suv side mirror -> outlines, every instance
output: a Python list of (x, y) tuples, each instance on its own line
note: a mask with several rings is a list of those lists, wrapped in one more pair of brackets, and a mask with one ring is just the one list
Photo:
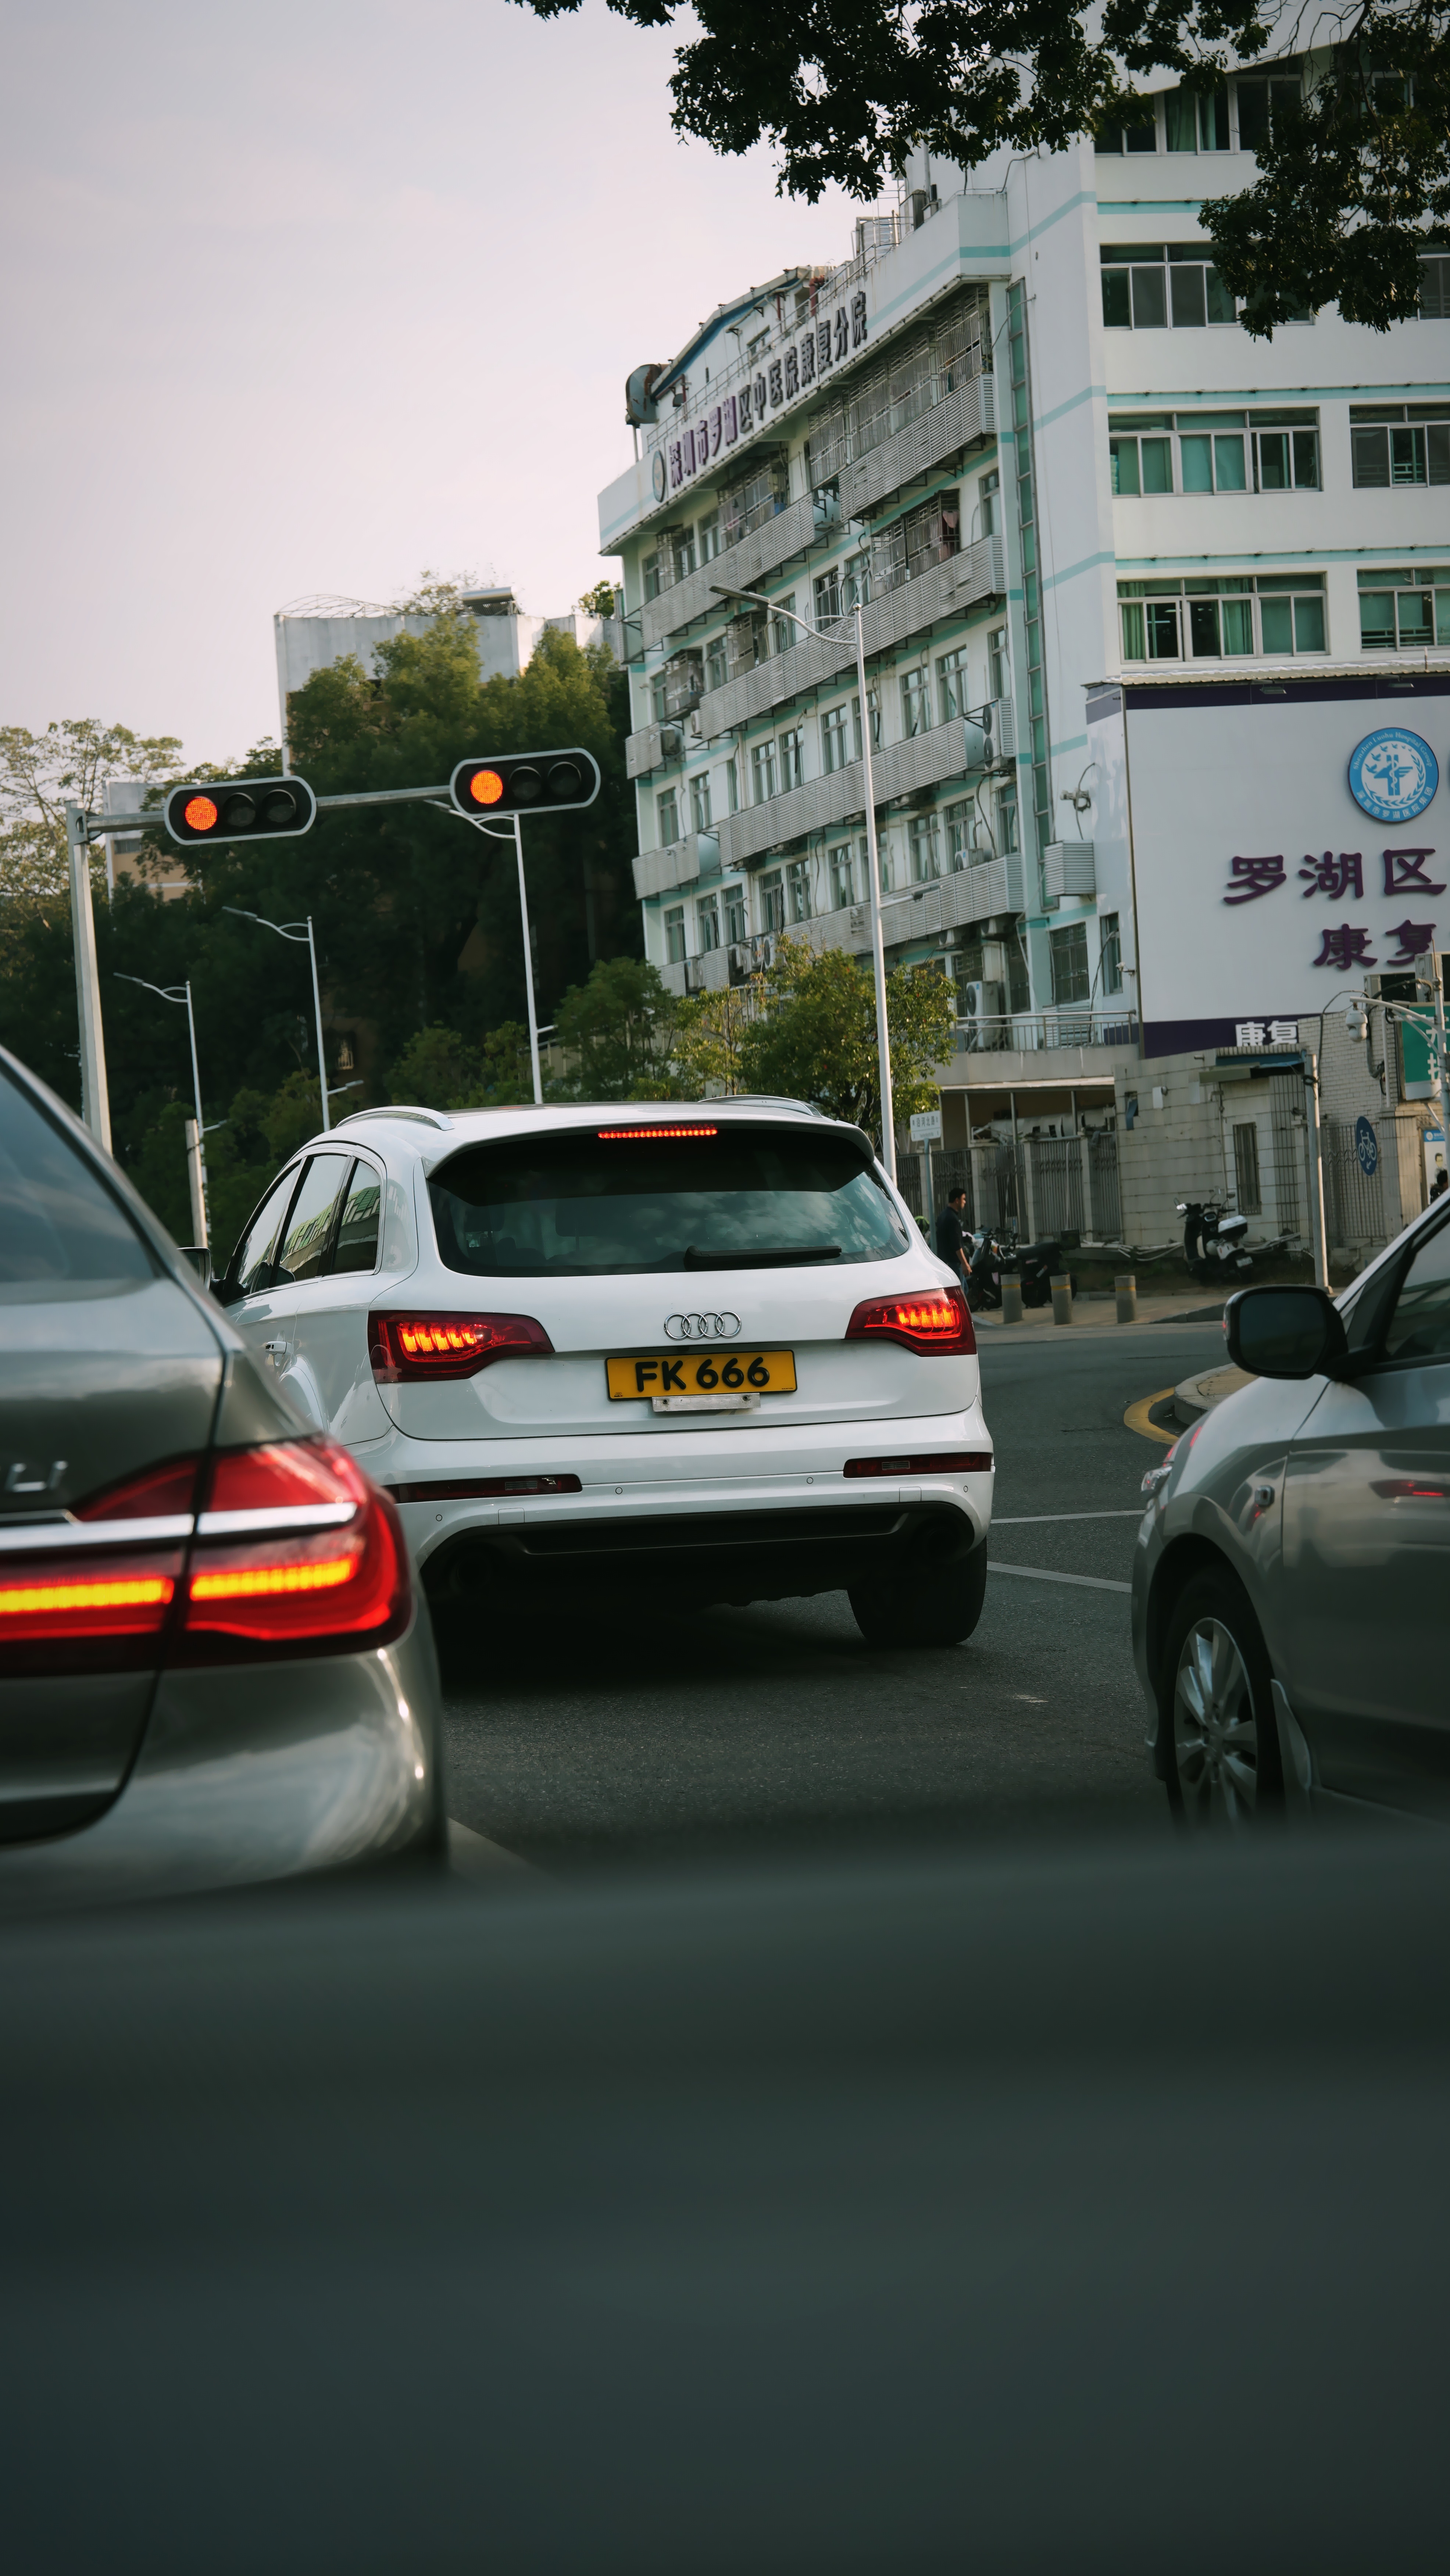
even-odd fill
[(1337, 1308), (1324, 1289), (1307, 1286), (1266, 1286), (1239, 1291), (1225, 1306), (1224, 1326), (1229, 1356), (1234, 1364), (1255, 1376), (1291, 1380), (1336, 1374), (1347, 1353), (1345, 1329)]

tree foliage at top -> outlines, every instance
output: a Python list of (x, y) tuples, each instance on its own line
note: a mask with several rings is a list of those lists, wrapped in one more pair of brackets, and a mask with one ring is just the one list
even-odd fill
[(183, 748), (178, 737), (142, 738), (121, 724), (106, 725), (90, 718), (55, 721), (39, 734), (19, 726), (0, 726), (0, 900), (44, 902), (65, 893), (69, 881), (65, 810), (67, 802), (90, 808), (99, 804), (104, 782), (111, 777), (155, 782), (173, 776)]
[[(970, 171), (1000, 148), (1060, 150), (1104, 121), (1129, 117), (1141, 84), (1173, 78), (1206, 92), (1236, 68), (1282, 63), (1312, 45), (1311, 82), (1299, 110), (1277, 115), (1253, 186), (1202, 210), (1225, 282), (1246, 303), (1245, 326), (1261, 336), (1313, 306), (1336, 302), (1345, 317), (1380, 330), (1417, 309), (1417, 258), (1427, 230), (1450, 220), (1450, 0), (1373, 0), (1311, 15), (1270, 0), (953, 0), (774, 0), (688, 0), (693, 33), (677, 50), (672, 84), (674, 126), (731, 155), (766, 141), (778, 158), (780, 191), (815, 201), (831, 182), (869, 202), (918, 144)], [(611, 9), (645, 28), (672, 24), (686, 0), (607, 0)], [(577, 10), (581, 0), (518, 0), (546, 19)]]

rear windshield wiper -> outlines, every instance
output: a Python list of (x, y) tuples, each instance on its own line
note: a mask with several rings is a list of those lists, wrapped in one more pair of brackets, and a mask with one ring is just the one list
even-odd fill
[(760, 1250), (745, 1250), (687, 1247), (683, 1258), (686, 1268), (722, 1269), (796, 1265), (838, 1259), (843, 1248), (838, 1245), (814, 1245), (810, 1246), (783, 1246)]

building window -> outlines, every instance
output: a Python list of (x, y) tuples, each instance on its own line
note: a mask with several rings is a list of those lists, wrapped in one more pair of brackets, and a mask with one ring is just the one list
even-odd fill
[(1369, 489), (1450, 484), (1450, 406), (1351, 407), (1352, 478), (1355, 486)]
[(1257, 1127), (1254, 1122), (1236, 1123), (1233, 1128), (1233, 1143), (1236, 1195), (1238, 1212), (1243, 1216), (1261, 1215), (1262, 1209)]
[(968, 691), (967, 647), (961, 646), (938, 659), (937, 667), (940, 721), (944, 724), (965, 715)]
[(718, 558), (722, 550), (722, 535), (718, 514), (699, 522), (696, 533), (696, 548), (698, 560), (701, 566)]
[[(878, 689), (872, 687), (867, 690), (870, 712), (872, 753), (881, 748), (881, 715)], [(854, 757), (858, 761), (863, 757), (859, 696), (851, 699), (851, 715)]]
[(1358, 574), (1361, 641), (1364, 650), (1395, 650), (1450, 645), (1450, 567), (1385, 570)]
[(994, 701), (1004, 701), (1010, 694), (1010, 674), (1007, 631), (1004, 626), (989, 632), (987, 643), (988, 675), (988, 695)]
[(1049, 933), (1052, 1001), (1056, 1005), (1088, 1001), (1090, 991), (1086, 922), (1079, 921)]
[(821, 732), (823, 772), (828, 775), (847, 767), (850, 756), (847, 743), (848, 710), (844, 703), (825, 712), (821, 719)]
[(659, 597), (661, 585), (659, 557), (657, 553), (644, 559), (642, 569), (644, 600), (651, 601)]
[(1105, 995), (1113, 995), (1123, 992), (1123, 980), (1121, 949), (1120, 917), (1116, 912), (1103, 915), (1101, 921), (1100, 975), (1101, 989)]
[(727, 806), (727, 814), (733, 815), (739, 811), (739, 777), (736, 756), (732, 754), (725, 767), (724, 775), (726, 784)]
[(715, 690), (725, 686), (729, 675), (728, 643), (726, 633), (722, 631), (707, 642), (705, 648), (705, 682), (707, 690)]
[(774, 740), (768, 739), (753, 746), (751, 753), (754, 803), (758, 805), (773, 797), (777, 791), (776, 754)]
[(779, 736), (780, 767), (779, 772), (782, 792), (804, 784), (804, 723), (799, 723)]
[(947, 806), (941, 816), (944, 838), (945, 873), (956, 873), (966, 868), (972, 861), (971, 836), (972, 806), (966, 799)]
[(692, 829), (697, 833), (708, 832), (711, 827), (711, 793), (709, 772), (702, 772), (689, 781)]
[(1104, 245), (1101, 250), (1103, 320), (1109, 329), (1186, 328), (1237, 324), (1236, 305), (1201, 244), (1172, 243), (1148, 245)]
[(858, 604), (863, 607), (870, 604), (872, 595), (870, 554), (864, 551), (850, 559), (841, 567), (840, 614), (850, 614)]
[(1166, 148), (1169, 153), (1194, 152), (1227, 152), (1230, 148), (1229, 94), (1226, 84), (1209, 93), (1196, 93), (1184, 88), (1168, 93), (1164, 99)]
[(1323, 575), (1300, 574), (1283, 576), (1226, 576), (1215, 579), (1176, 579), (1118, 584), (1124, 660), (1206, 659), (1321, 653), (1328, 647)]
[(939, 841), (937, 818), (933, 813), (912, 817), (909, 827), (909, 841), (912, 879), (919, 884), (936, 879), (940, 872)]
[(784, 897), (781, 871), (777, 869), (762, 876), (759, 882), (759, 896), (761, 927), (763, 932), (780, 932), (785, 928)]
[(657, 797), (657, 817), (659, 845), (666, 848), (680, 839), (678, 813), (678, 794), (676, 788), (672, 787)]
[(792, 925), (807, 922), (812, 916), (810, 860), (803, 857), (789, 863), (785, 873), (787, 917)]
[(1103, 123), (1095, 131), (1095, 148), (1098, 154), (1111, 155), (1157, 153), (1157, 123), (1155, 102), (1151, 99), (1140, 101), (1140, 113), (1136, 121), (1129, 123)]
[(740, 883), (733, 883), (724, 888), (725, 922), (726, 941), (733, 946), (743, 944), (747, 937), (747, 903), (745, 886)]
[(1450, 319), (1450, 254), (1441, 253), (1420, 258), (1420, 296), (1418, 308), (1419, 318)]
[(773, 606), (770, 617), (771, 652), (776, 655), (783, 654), (800, 640), (800, 630), (791, 621), (796, 606), (795, 593), (790, 593)]
[(1019, 849), (1018, 805), (1015, 787), (999, 791), (996, 801), (996, 832), (998, 855), (1004, 856)]
[(978, 488), (979, 494), (978, 514), (980, 535), (984, 538), (998, 532), (1000, 501), (1000, 471), (994, 470), (980, 479)]
[(674, 963), (683, 962), (686, 955), (685, 920), (684, 906), (668, 908), (664, 914), (664, 925), (667, 962)]
[(925, 669), (917, 668), (901, 675), (902, 736), (909, 740), (930, 727), (930, 715), (928, 675)]
[(832, 910), (842, 910), (853, 906), (856, 901), (855, 880), (852, 844), (848, 840), (828, 852), (828, 865)]
[(838, 621), (842, 614), (840, 567), (835, 566), (814, 581), (813, 596), (816, 622), (823, 625)]
[(720, 919), (718, 894), (712, 894), (697, 900), (696, 909), (697, 940), (699, 953), (706, 954), (720, 947)]
[(1286, 108), (1298, 108), (1301, 92), (1300, 76), (1295, 73), (1269, 78), (1238, 78), (1233, 85), (1238, 149), (1256, 153), (1268, 136), (1273, 117)]
[(1168, 493), (1278, 492), (1320, 488), (1318, 420), (1313, 410), (1264, 413), (1121, 414), (1109, 418), (1112, 490), (1122, 496)]
[(872, 588), (877, 597), (892, 591), (931, 567), (954, 556), (960, 549), (960, 491), (948, 491), (907, 512), (884, 529), (872, 544)]

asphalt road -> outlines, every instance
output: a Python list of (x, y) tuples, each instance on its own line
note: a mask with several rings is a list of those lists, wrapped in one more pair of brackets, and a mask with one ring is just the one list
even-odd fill
[(548, 1870), (624, 1857), (674, 1862), (707, 1849), (950, 1831), (995, 1837), (1168, 1830), (1162, 1794), (1146, 1775), (1143, 1710), (1127, 1639), (1128, 1582), (1143, 1473), (1163, 1449), (1123, 1424), (1126, 1407), (1175, 1383), (1222, 1352), (1216, 1323), (983, 1336), (982, 1381), (999, 1463), (990, 1562), (1088, 1582), (994, 1572), (976, 1636), (955, 1650), (881, 1651), (861, 1641), (844, 1595), (652, 1617), (647, 1633), (622, 1615), (444, 1639), (451, 1811), (459, 1821)]

